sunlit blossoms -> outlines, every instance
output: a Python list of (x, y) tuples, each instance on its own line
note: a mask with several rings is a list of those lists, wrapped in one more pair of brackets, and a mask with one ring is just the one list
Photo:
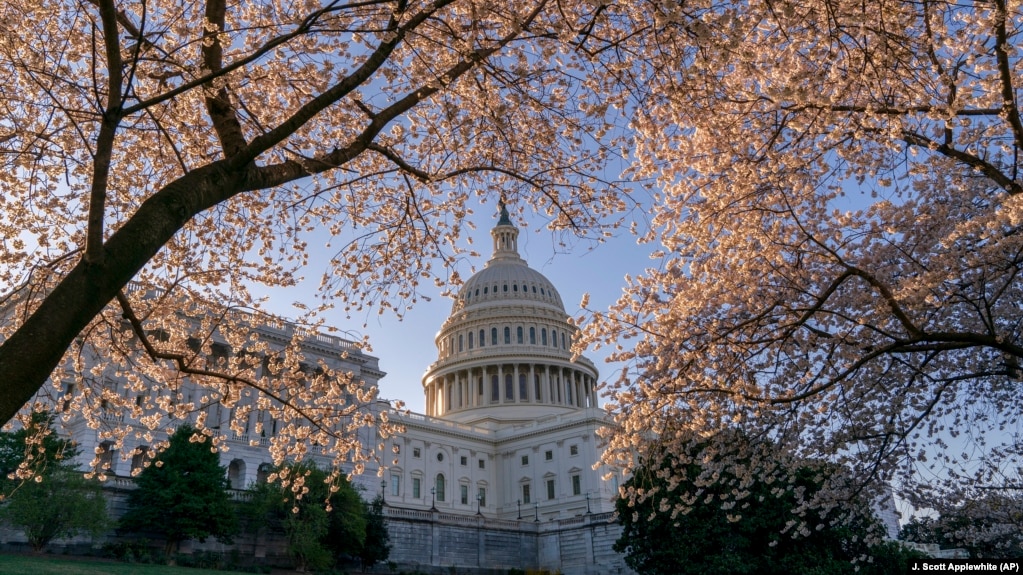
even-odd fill
[[(202, 410), (218, 405), (235, 413), (234, 431), (253, 410), (268, 411), (280, 425), (271, 446), (275, 462), (301, 457), (310, 449), (324, 449), (358, 469), (367, 456), (355, 436), (363, 426), (387, 426), (364, 408), (376, 395), (344, 371), (302, 360), (302, 342), (327, 326), (365, 320), (367, 309), (401, 312), (420, 297), (420, 285), (455, 281), (444, 266), (466, 249), (457, 242), (471, 213), (470, 198), (494, 202), (502, 195), (521, 209), (547, 213), (554, 227), (595, 228), (627, 204), (613, 177), (604, 177), (607, 158), (622, 148), (615, 118), (600, 107), (602, 96), (579, 82), (598, 66), (576, 48), (602, 11), (597, 7), (540, 0), (516, 3), (463, 0), (356, 2), (121, 2), (113, 0), (12, 1), (0, 8), (0, 206), (0, 280), (6, 288), (0, 364), (0, 420), (9, 421), (28, 401), (48, 406), (74, 386), (67, 412), (81, 416), (116, 446), (129, 434), (144, 438), (189, 417), (217, 443)], [(323, 273), (319, 300), (303, 302), (291, 344), (269, 347), (251, 332), (252, 326), (280, 320), (267, 314), (252, 289), (294, 285), (301, 276)], [(326, 270), (305, 268), (313, 252), (329, 255)], [(127, 389), (105, 386), (107, 376), (127, 380)], [(185, 380), (201, 392), (182, 393)]]
[(621, 428), (612, 440), (607, 462), (630, 466), (637, 446), (654, 437), (670, 445), (679, 426), (705, 435), (732, 426), (772, 439), (796, 455), (847, 464), (861, 484), (890, 481), (916, 505), (932, 505), (940, 492), (953, 501), (966, 490), (1018, 490), (1021, 483), (1021, 318), (1023, 255), (1023, 196), (1019, 174), (1023, 129), (1019, 113), (1023, 11), (1019, 3), (783, 1), (653, 3), (613, 9), (620, 25), (649, 31), (624, 40), (620, 50), (644, 59), (633, 67), (637, 87), (633, 174), (647, 178), (657, 198), (650, 209), (653, 225), (644, 238), (658, 247), (648, 272), (630, 279), (626, 293), (610, 312), (589, 318), (589, 340), (616, 344), (632, 369), (610, 384), (611, 408)]

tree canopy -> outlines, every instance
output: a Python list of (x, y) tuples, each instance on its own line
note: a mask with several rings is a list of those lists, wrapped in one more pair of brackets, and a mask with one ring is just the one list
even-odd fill
[(203, 541), (210, 536), (229, 542), (237, 530), (236, 513), (227, 490), (226, 469), (219, 465), (219, 457), (209, 437), (187, 425), (182, 425), (170, 436), (168, 446), (135, 477), (136, 489), (129, 492), (127, 509), (120, 522), (119, 531), (135, 534), (151, 534), (163, 538), (166, 543), (165, 556), (171, 561), (181, 541), (192, 539)]
[(655, 243), (656, 264), (630, 281), (622, 298), (607, 314), (595, 309), (587, 329), (590, 341), (615, 345), (629, 366), (608, 388), (618, 428), (607, 456), (607, 463), (629, 468), (635, 446), (655, 436), (667, 446), (676, 440), (672, 421), (703, 433), (739, 425), (755, 435), (771, 434), (787, 452), (834, 461), (854, 471), (860, 484), (894, 481), (903, 495), (921, 507), (939, 498), (963, 499), (971, 489), (1019, 488), (1022, 450), (1019, 404), (1023, 286), (1023, 185), (1019, 177), (1023, 131), (1019, 108), (1023, 60), (1018, 56), (1023, 12), (1019, 2), (847, 1), (712, 1), (615, 4), (622, 28), (647, 29), (615, 46), (619, 52), (642, 55), (648, 63), (630, 68), (641, 91), (633, 120), (633, 174), (656, 179), (646, 240)]
[[(143, 435), (214, 402), (231, 407), (247, 395), (273, 413), (282, 430), (271, 440), (276, 463), (299, 456), (310, 443), (328, 447), (342, 459), (358, 459), (357, 427), (383, 423), (352, 414), (373, 400), (375, 391), (321, 366), (303, 366), (298, 344), (322, 326), (322, 311), (336, 309), (346, 315), (404, 308), (419, 299), (420, 284), (458, 282), (446, 265), (468, 250), (459, 242), (474, 199), (516, 198), (549, 216), (554, 227), (590, 228), (627, 201), (613, 177), (605, 177), (610, 123), (602, 94), (581, 82), (595, 66), (580, 48), (601, 8), (553, 1), (409, 0), (298, 3), (273, 0), (245, 3), (175, 1), (155, 7), (146, 2), (106, 0), (16, 0), (0, 6), (0, 178), (1, 282), (6, 285), (0, 354), (0, 421), (7, 421), (35, 396), (44, 405), (74, 381), (73, 409), (99, 426), (101, 407), (142, 423), (110, 431), (118, 448), (127, 432)], [(273, 323), (251, 288), (292, 286), (305, 274), (311, 248), (330, 254), (317, 301), (302, 301), (294, 339), (265, 370), (266, 344), (249, 338), (252, 323)], [(104, 373), (129, 379), (132, 394), (104, 393)], [(195, 398), (177, 397), (184, 377), (205, 387)], [(225, 341), (233, 353), (218, 357), (212, 348), (215, 338)]]
[[(323, 311), (402, 310), (419, 299), (422, 284), (458, 284), (450, 265), (469, 249), (459, 242), (474, 202), (505, 196), (517, 209), (543, 213), (554, 229), (596, 230), (596, 238), (629, 228), (651, 246), (656, 263), (627, 283), (617, 305), (580, 316), (588, 343), (610, 344), (629, 365), (607, 388), (618, 425), (606, 463), (629, 469), (634, 445), (655, 436), (670, 445), (666, 421), (709, 432), (733, 425), (773, 436), (786, 451), (843, 464), (864, 484), (894, 481), (917, 504), (972, 487), (1020, 486), (1019, 392), (1023, 188), (1018, 176), (1023, 130), (1019, 109), (1021, 7), (1018, 2), (730, 0), (589, 2), (460, 0), (293, 3), (173, 2), (159, 6), (111, 0), (13, 0), (0, 8), (0, 67), (10, 73), (0, 89), (1, 281), (8, 286), (0, 351), (0, 420), (10, 419), (45, 383), (76, 383), (75, 408), (98, 425), (97, 405), (114, 406), (144, 423), (111, 434), (145, 433), (213, 401), (231, 407), (247, 392), (283, 423), (272, 449), (277, 464), (315, 443), (346, 459), (359, 450), (354, 428), (381, 422), (351, 415), (374, 396), (344, 374), (302, 365), (296, 342), (321, 325)], [(267, 370), (259, 370), (268, 349), (248, 336), (251, 321), (267, 321), (251, 286), (293, 286), (313, 245), (326, 243), (333, 257), (295, 340)], [(131, 379), (132, 397), (103, 392), (103, 372), (91, 360)], [(206, 387), (192, 402), (177, 395), (185, 376)], [(220, 359), (211, 350), (214, 332), (236, 352)]]
[[(682, 456), (654, 449), (644, 455), (643, 464), (623, 486), (623, 496), (616, 501), (616, 512), (624, 530), (613, 548), (625, 554), (627, 564), (642, 575), (702, 574), (875, 573), (903, 573), (910, 554), (896, 544), (881, 541), (883, 528), (866, 501), (847, 492), (844, 499), (834, 498), (835, 483), (843, 483), (844, 470), (827, 463), (790, 460), (769, 442), (753, 441), (739, 433), (727, 432), (705, 440), (693, 437)], [(761, 469), (754, 481), (731, 471), (719, 472), (714, 462), (725, 458), (740, 461), (744, 467)]]

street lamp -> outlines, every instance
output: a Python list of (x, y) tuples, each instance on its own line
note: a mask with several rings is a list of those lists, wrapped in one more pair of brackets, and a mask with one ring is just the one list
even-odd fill
[(590, 504), (590, 498), (589, 493), (586, 493), (585, 498), (586, 496), (587, 512), (585, 513), (589, 514), (591, 513)]
[(435, 487), (431, 487), (431, 511), (436, 511), (435, 505), (435, 501), (436, 489)]
[(517, 500), (517, 503), (518, 515), (517, 519), (520, 520), (522, 519), (521, 512), (521, 500)]
[(478, 494), (477, 497), (478, 508), (477, 511), (477, 515), (481, 515), (481, 503), (483, 498), (482, 494)]
[(382, 502), (385, 501), (386, 493), (386, 481), (382, 479), (380, 485), (381, 483), (381, 498)]
[(534, 510), (535, 514), (535, 522), (539, 522), (538, 515), (538, 502), (534, 504), (535, 506)]

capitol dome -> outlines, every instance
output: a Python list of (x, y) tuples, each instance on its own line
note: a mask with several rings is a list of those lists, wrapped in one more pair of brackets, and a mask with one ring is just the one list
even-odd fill
[(560, 294), (544, 275), (530, 267), (519, 255), (517, 242), (519, 231), (510, 220), (506, 207), (502, 202), (499, 221), (491, 232), (494, 248), (493, 255), (484, 268), (467, 280), (455, 298), (450, 315), (435, 338), (439, 359), (431, 365), (423, 379), (428, 415), (465, 423), (477, 423), (487, 420), (503, 422), (532, 420), (538, 417), (572, 412), (596, 406), (597, 370), (587, 358), (572, 359), (570, 348), (576, 328), (570, 324)]

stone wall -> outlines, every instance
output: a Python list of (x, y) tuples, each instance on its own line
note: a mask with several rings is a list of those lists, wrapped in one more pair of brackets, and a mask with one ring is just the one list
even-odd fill
[(506, 573), (511, 569), (545, 571), (567, 575), (609, 575), (632, 574), (621, 555), (613, 551), (612, 546), (620, 535), (621, 527), (612, 521), (612, 513), (589, 514), (568, 519), (540, 522), (530, 520), (514, 521), (492, 519), (482, 515), (470, 516), (453, 515), (436, 512), (386, 507), (387, 523), (392, 545), (390, 560), (401, 570), (433, 574), (465, 573), (477, 574)]

